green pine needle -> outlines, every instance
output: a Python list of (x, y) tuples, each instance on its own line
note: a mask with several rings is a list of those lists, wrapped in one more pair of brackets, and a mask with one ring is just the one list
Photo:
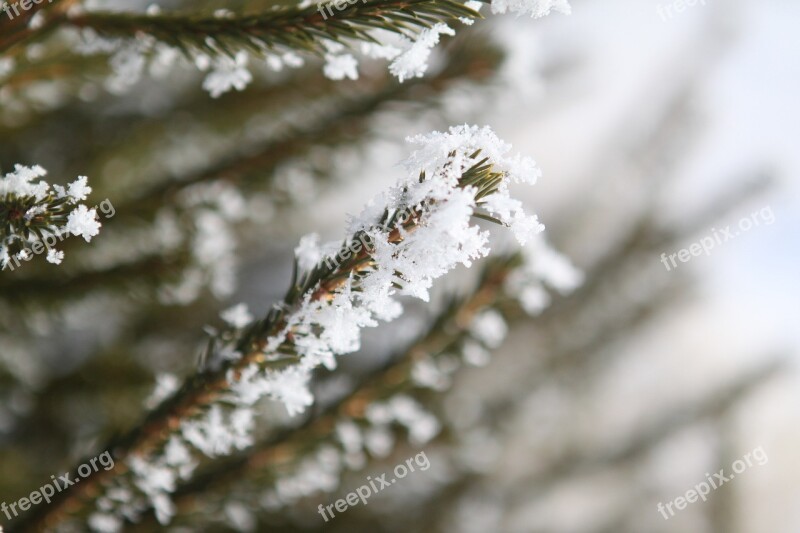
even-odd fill
[(349, 41), (377, 43), (368, 30), (381, 29), (412, 37), (416, 33), (439, 22), (446, 22), (463, 18), (482, 19), (479, 13), (454, 0), (367, 0), (353, 3), (340, 2), (342, 9), (338, 10), (333, 4), (305, 7), (284, 7), (264, 13), (232, 17), (204, 17), (174, 14), (146, 15), (96, 12), (87, 13), (68, 20), (71, 25), (82, 28), (90, 28), (105, 37), (132, 38), (143, 35), (180, 50), (188, 56), (193, 51), (215, 56), (223, 55), (234, 56), (237, 51), (245, 49), (259, 55), (274, 51), (297, 50), (319, 55), (327, 51), (323, 43), (328, 40), (345, 44)]

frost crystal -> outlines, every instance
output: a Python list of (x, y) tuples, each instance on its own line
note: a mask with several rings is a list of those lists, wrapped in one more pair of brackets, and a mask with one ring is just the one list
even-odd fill
[(0, 195), (33, 196), (37, 202), (43, 200), (46, 196), (50, 186), (46, 182), (37, 180), (46, 175), (46, 171), (40, 166), (27, 167), (20, 165), (16, 165), (14, 172), (7, 173), (0, 181)]
[(239, 329), (243, 328), (253, 321), (254, 317), (249, 311), (247, 305), (243, 303), (240, 303), (222, 312), (219, 316), (227, 323), (235, 328)]
[(250, 445), (252, 441), (250, 434), (253, 424), (253, 412), (248, 409), (240, 409), (234, 410), (226, 421), (221, 407), (215, 404), (209, 410), (205, 417), (199, 420), (193, 420), (187, 421), (182, 424), (183, 437), (196, 448), (210, 457), (229, 454), (235, 449), (242, 449)]
[(453, 163), (460, 164), (460, 168), (469, 163), (466, 155), (481, 149), (481, 156), (489, 159), (498, 170), (505, 171), (512, 182), (534, 184), (541, 173), (533, 159), (519, 155), (509, 156), (512, 146), (503, 141), (487, 126), (483, 127), (464, 125), (450, 128), (448, 132), (435, 132), (409, 137), (407, 142), (419, 147), (405, 162), (406, 169), (418, 169), (430, 172), (449, 162), (450, 154), (457, 152)]
[(302, 368), (292, 367), (282, 371), (261, 373), (257, 365), (252, 365), (243, 371), (238, 381), (232, 380), (231, 390), (233, 394), (232, 400), (242, 405), (252, 405), (261, 398), (267, 396), (283, 403), (290, 415), (301, 413), (314, 402), (308, 387), (310, 372)]
[(325, 54), (325, 64), (322, 70), (327, 78), (334, 80), (341, 80), (347, 78), (353, 80), (357, 80), (359, 76), (357, 69), (358, 64), (354, 56), (350, 54)]
[(319, 235), (312, 233), (301, 238), (299, 244), (295, 249), (295, 256), (298, 264), (298, 268), (304, 271), (309, 270), (315, 266), (321, 259), (323, 254), (319, 244)]
[(235, 59), (224, 55), (215, 60), (214, 68), (206, 77), (203, 83), (203, 88), (209, 92), (214, 99), (218, 97), (234, 88), (241, 92), (252, 80), (252, 74), (248, 71), (246, 67), (248, 60), (247, 53), (241, 51), (236, 54)]
[(49, 249), (47, 253), (46, 260), (53, 264), (61, 264), (64, 257), (64, 252), (53, 249)]
[(178, 390), (180, 383), (178, 379), (174, 374), (163, 373), (156, 376), (156, 385), (153, 391), (144, 403), (146, 407), (151, 408), (155, 407)]
[(455, 35), (455, 31), (444, 23), (437, 23), (433, 27), (424, 29), (413, 43), (407, 40), (405, 50), (389, 66), (390, 71), (401, 83), (405, 80), (417, 77), (422, 77), (427, 70), (428, 66), (428, 60), (432, 50), (438, 43), (440, 39), (440, 35)]
[(69, 214), (66, 227), (67, 231), (72, 234), (78, 236), (82, 236), (86, 242), (90, 242), (92, 237), (96, 236), (99, 232), (101, 224), (97, 220), (97, 214), (95, 209), (90, 210), (84, 205), (79, 205), (76, 209)]
[(482, 204), (491, 214), (510, 227), (521, 245), (544, 229), (535, 216), (529, 216), (524, 213), (522, 203), (509, 195), (508, 181), (520, 183), (534, 184), (541, 173), (534, 160), (517, 155), (509, 156), (511, 145), (500, 140), (490, 128), (465, 125), (451, 128), (447, 133), (436, 132), (409, 138), (409, 142), (421, 146), (405, 163), (407, 168), (417, 168), (427, 173), (434, 172), (446, 164), (454, 153), (452, 167), (448, 169), (448, 173), (457, 173), (470, 163), (468, 155), (478, 150), (493, 163), (496, 169), (505, 172), (509, 179), (502, 182), (496, 192), (484, 200)]
[(59, 191), (59, 197), (61, 198), (67, 196), (73, 201), (76, 202), (86, 200), (87, 196), (92, 192), (92, 188), (87, 185), (88, 178), (85, 176), (79, 176), (77, 180), (69, 184), (65, 192), (58, 186), (53, 186)]

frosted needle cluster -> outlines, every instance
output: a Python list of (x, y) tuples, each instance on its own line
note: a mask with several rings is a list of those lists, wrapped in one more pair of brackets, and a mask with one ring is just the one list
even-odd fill
[(264, 395), (283, 402), (290, 413), (300, 413), (314, 401), (307, 387), (313, 370), (319, 366), (335, 369), (337, 357), (360, 349), (361, 330), (395, 318), (403, 311), (397, 296), (408, 295), (427, 301), (432, 282), (460, 264), (466, 266), (489, 253), (489, 232), (477, 226), (475, 215), (494, 220), (510, 228), (521, 245), (544, 228), (535, 217), (525, 213), (521, 202), (510, 196), (508, 186), (512, 182), (534, 184), (540, 172), (532, 159), (508, 155), (512, 147), (499, 139), (489, 127), (457, 126), (444, 133), (437, 132), (407, 139), (417, 148), (404, 163), (409, 176), (393, 188), (371, 201), (361, 214), (350, 220), (348, 238), (343, 249), (332, 258), (324, 251), (339, 248), (335, 243), (312, 246), (316, 239), (306, 239), (297, 252), (297, 264), (317, 264), (299, 276), (297, 300), (285, 315), (281, 329), (266, 339), (263, 351), (265, 359), (272, 359), (289, 348), (296, 363), (278, 371), (254, 363), (242, 373), (231, 371), (232, 392), (230, 399), (236, 403), (250, 404)]
[(52, 185), (42, 179), (47, 173), (40, 165), (31, 167), (16, 165), (13, 171), (0, 177), (0, 269), (14, 269), (20, 266), (20, 261), (30, 261), (34, 254), (45, 254), (48, 262), (60, 265), (65, 253), (54, 248), (54, 244), (62, 242), (69, 235), (81, 236), (88, 242), (99, 233), (100, 226), (95, 209), (90, 209), (78, 202), (85, 200), (92, 190), (88, 185), (86, 176), (81, 176), (67, 186)]
[[(323, 74), (332, 80), (359, 79), (359, 61), (366, 59), (389, 60), (389, 72), (401, 82), (423, 76), (428, 69), (430, 56), (442, 35), (453, 36), (456, 32), (448, 23), (473, 24), (483, 3), (478, 0), (437, 2), (388, 3), (384, 4), (338, 0), (319, 3), (315, 10), (311, 2), (284, 7), (264, 18), (239, 16), (227, 10), (218, 10), (212, 18), (203, 20), (199, 30), (163, 34), (162, 25), (174, 20), (157, 8), (148, 10), (145, 16), (126, 21), (124, 16), (99, 12), (86, 12), (84, 7), (74, 5), (69, 11), (70, 21), (78, 31), (77, 51), (86, 54), (111, 54), (109, 63), (112, 71), (104, 83), (109, 92), (120, 93), (130, 90), (148, 70), (158, 76), (168, 73), (178, 65), (194, 67), (206, 74), (202, 86), (214, 99), (232, 90), (241, 91), (254, 80), (253, 72), (266, 69), (277, 71), (304, 66), (309, 51), (318, 51), (324, 59)], [(492, 14), (512, 13), (517, 16), (542, 17), (554, 11), (570, 14), (568, 0), (490, 0)]]

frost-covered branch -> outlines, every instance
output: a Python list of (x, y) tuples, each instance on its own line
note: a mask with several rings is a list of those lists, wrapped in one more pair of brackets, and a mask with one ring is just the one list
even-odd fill
[[(33, 276), (4, 284), (0, 279), (0, 292), (7, 297), (24, 297), (26, 302), (57, 298), (70, 299), (96, 289), (146, 290), (168, 296), (175, 295), (176, 280), (214, 280), (213, 270), (230, 272), (228, 266), (235, 253), (229, 250), (238, 236), (229, 230), (224, 231), (229, 238), (225, 245), (211, 247), (230, 251), (224, 261), (208, 260), (193, 251), (191, 244), (200, 241), (192, 212), (197, 206), (186, 206), (183, 200), (205, 190), (204, 196), (219, 200), (235, 196), (240, 190), (249, 197), (263, 192), (276, 207), (284, 209), (293, 204), (293, 198), (279, 185), (280, 166), (300, 159), (321, 145), (334, 149), (362, 142), (374, 123), (373, 115), (389, 105), (421, 97), (414, 89), (423, 83), (421, 79), (402, 84), (390, 83), (383, 74), (378, 80), (365, 80), (377, 85), (374, 93), (341, 95), (334, 100), (336, 104), (307, 124), (292, 125), (289, 132), (242, 148), (239, 153), (176, 178), (162, 180), (152, 185), (139, 187), (135, 197), (115, 202), (118, 220), (115, 229), (124, 232), (115, 242), (137, 242), (146, 240), (156, 243), (179, 230), (183, 242), (168, 249), (155, 245), (142, 250), (132, 261), (128, 253), (123, 261), (99, 261), (99, 268), (51, 276)], [(472, 42), (460, 40), (447, 48), (448, 60), (443, 68), (426, 80), (431, 87), (421, 104), (435, 106), (452, 85), (467, 81), (479, 83), (487, 79), (501, 59), (499, 52), (483, 42), (479, 49)], [(180, 291), (182, 304), (191, 301), (202, 293), (203, 286), (193, 282), (192, 288)], [(314, 182), (314, 189), (320, 190), (331, 177), (325, 174)], [(139, 228), (142, 219), (152, 220), (144, 238)], [(223, 213), (217, 205), (206, 203), (202, 207)], [(222, 234), (215, 230), (212, 241), (218, 242)], [(102, 258), (103, 250), (96, 250)]]
[(70, 235), (81, 236), (88, 242), (99, 233), (100, 223), (97, 219), (96, 209), (90, 209), (80, 202), (86, 199), (91, 190), (85, 176), (81, 176), (65, 188), (58, 185), (51, 185), (42, 179), (47, 173), (41, 166), (28, 167), (16, 165), (14, 171), (6, 174), (0, 178), (0, 268), (13, 270), (21, 265), (20, 261), (29, 261), (36, 254), (46, 253), (47, 262), (61, 264), (64, 254), (53, 246)]
[[(337, 148), (347, 145), (353, 136), (361, 136), (370, 131), (374, 114), (388, 105), (420, 98), (413, 88), (422, 84), (422, 80), (413, 80), (409, 83), (400, 85), (390, 83), (382, 78), (375, 91), (367, 94), (362, 91), (347, 91), (335, 100), (335, 105), (308, 125), (293, 125), (290, 131), (276, 139), (272, 138), (213, 165), (168, 181), (164, 181), (143, 189), (129, 204), (121, 203), (122, 211), (128, 204), (132, 209), (142, 209), (140, 202), (147, 202), (145, 209), (155, 204), (154, 199), (161, 199), (166, 195), (171, 198), (183, 186), (220, 179), (235, 183), (251, 190), (253, 183), (271, 185), (277, 175), (274, 171), (278, 166), (286, 161), (306, 156), (312, 149), (321, 145)], [(447, 65), (426, 81), (431, 93), (421, 102), (427, 105), (436, 105), (436, 99), (446, 94), (451, 85), (466, 81), (477, 82), (485, 81), (502, 60), (499, 53), (483, 42), (480, 47), (462, 41), (447, 53)], [(307, 83), (317, 85), (317, 80), (311, 79)], [(270, 195), (275, 196), (277, 192), (269, 188)]]
[(350, 39), (356, 41), (373, 42), (368, 30), (376, 28), (402, 33), (428, 27), (436, 21), (456, 19), (460, 17), (478, 18), (478, 12), (452, 0), (372, 0), (362, 3), (352, 3), (337, 11), (335, 18), (329, 22), (323, 10), (314, 5), (306, 7), (290, 6), (252, 15), (237, 16), (229, 12), (221, 12), (219, 16), (203, 17), (188, 15), (154, 13), (144, 15), (92, 12), (70, 17), (70, 24), (82, 28), (90, 28), (103, 36), (129, 38), (144, 34), (158, 42), (187, 52), (204, 53), (211, 57), (222, 55), (235, 56), (235, 51), (247, 49), (256, 54), (263, 54), (269, 51), (285, 49), (323, 54), (327, 51), (323, 42)]
[(0, 54), (10, 49), (18, 43), (24, 42), (36, 36), (42, 35), (54, 27), (57, 20), (70, 4), (74, 4), (76, 0), (52, 0), (36, 2), (32, 0), (30, 2), (14, 1), (3, 1), (0, 5)]
[(155, 508), (159, 521), (168, 522), (174, 510), (169, 497), (179, 477), (188, 477), (197, 463), (198, 452), (214, 458), (250, 446), (253, 423), (252, 404), (265, 397), (284, 403), (291, 414), (301, 412), (314, 401), (309, 388), (312, 371), (321, 366), (334, 369), (337, 356), (358, 350), (361, 330), (395, 318), (403, 311), (395, 296), (408, 295), (426, 300), (433, 281), (460, 264), (468, 265), (489, 253), (488, 234), (472, 222), (475, 214), (509, 226), (521, 244), (543, 229), (534, 216), (524, 214), (521, 202), (509, 196), (509, 182), (534, 183), (540, 172), (531, 159), (507, 155), (511, 148), (487, 128), (463, 126), (409, 139), (418, 148), (405, 163), (409, 176), (372, 202), (349, 225), (349, 236), (342, 245), (319, 245), (314, 236), (305, 237), (298, 248), (294, 279), (285, 299), (262, 320), (251, 321), (244, 311), (228, 318), (231, 326), (211, 340), (200, 372), (188, 380), (178, 391), (162, 390), (159, 396), (167, 398), (134, 431), (109, 446), (119, 467), (107, 476), (99, 476), (44, 509), (33, 521), (53, 519), (68, 507), (75, 508), (92, 485), (103, 482), (105, 489), (123, 491), (130, 496), (105, 512), (105, 523), (136, 515), (143, 498)]
[[(501, 344), (508, 330), (507, 323), (518, 317), (517, 309), (522, 308), (530, 314), (537, 314), (547, 306), (548, 288), (566, 295), (581, 282), (582, 276), (567, 260), (549, 247), (540, 234), (520, 252), (493, 258), (486, 264), (475, 287), (468, 295), (455, 297), (432, 322), (428, 330), (385, 365), (374, 371), (348, 394), (325, 407), (299, 428), (290, 428), (273, 436), (234, 458), (215, 462), (176, 490), (174, 497), (176, 506), (198, 504), (197, 497), (228, 485), (239, 485), (243, 480), (267, 479), (266, 484), (256, 480), (259, 489), (267, 488), (272, 509), (294, 503), (298, 499), (320, 491), (334, 491), (342, 471), (364, 464), (368, 456), (379, 459), (386, 457), (391, 451), (397, 438), (395, 430), (402, 429), (413, 445), (423, 444), (437, 435), (440, 426), (435, 416), (422, 408), (420, 403), (432, 392), (439, 393), (448, 389), (457, 371), (465, 366), (482, 366), (488, 362), (489, 352)], [(225, 490), (223, 498), (228, 502), (245, 503), (248, 494), (257, 494), (259, 499), (265, 497), (263, 490), (247, 492)], [(530, 296), (532, 290), (541, 295), (535, 307), (531, 305)], [(201, 507), (210, 515), (220, 515), (204, 502)], [(280, 491), (274, 484), (282, 479)], [(261, 502), (254, 502), (254, 508), (259, 508)]]
[(305, 61), (297, 53), (309, 53), (326, 59), (325, 74), (332, 79), (357, 78), (356, 58), (350, 53), (362, 47), (365, 54), (376, 57), (393, 58), (401, 55), (401, 48), (384, 46), (392, 35), (399, 35), (410, 51), (415, 38), (434, 40), (425, 49), (432, 47), (441, 32), (453, 32), (443, 23), (460, 19), (471, 20), (480, 16), (476, 11), (455, 0), (371, 0), (364, 3), (350, 4), (330, 18), (315, 6), (289, 6), (254, 15), (238, 16), (226, 12), (214, 17), (203, 17), (163, 14), (141, 15), (109, 13), (87, 13), (70, 18), (70, 24), (83, 30), (84, 51), (114, 51), (112, 62), (116, 75), (115, 87), (129, 86), (137, 80), (148, 57), (157, 54), (156, 61), (176, 61), (178, 57), (165, 54), (165, 49), (180, 52), (200, 69), (209, 71), (203, 86), (215, 97), (233, 89), (241, 90), (251, 82), (252, 76), (247, 67), (249, 61), (265, 59), (276, 66), (298, 67)]
[[(210, 17), (160, 13), (158, 9), (142, 15), (134, 14), (91, 12), (74, 14), (67, 20), (70, 25), (80, 29), (83, 41), (79, 49), (84, 53), (113, 53), (111, 65), (114, 72), (106, 85), (113, 91), (123, 91), (138, 81), (149, 61), (163, 71), (181, 59), (208, 73), (202, 86), (215, 97), (233, 89), (242, 90), (253, 80), (247, 63), (264, 60), (274, 69), (299, 67), (304, 63), (303, 54), (325, 58), (324, 74), (333, 80), (358, 79), (358, 57), (391, 60), (389, 71), (401, 81), (423, 76), (428, 67), (429, 56), (442, 35), (454, 35), (453, 23), (471, 24), (480, 17), (478, 11), (485, 0), (365, 0), (353, 2), (336, 1), (331, 4), (284, 6), (259, 14), (237, 15), (223, 10)], [(494, 13), (510, 12), (538, 17), (556, 10), (569, 13), (567, 0), (491, 0), (491, 8)]]

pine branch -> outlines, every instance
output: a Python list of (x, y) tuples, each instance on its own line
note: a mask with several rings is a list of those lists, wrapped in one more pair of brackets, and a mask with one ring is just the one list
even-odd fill
[[(193, 512), (188, 506), (199, 503), (197, 497), (259, 475), (263, 475), (265, 470), (272, 471), (279, 463), (283, 465), (296, 462), (319, 445), (334, 440), (331, 430), (339, 422), (345, 420), (365, 421), (365, 410), (371, 403), (384, 401), (401, 393), (415, 394), (424, 393), (428, 389), (416, 387), (412, 381), (412, 369), (422, 360), (435, 360), (445, 354), (458, 353), (466, 340), (473, 339), (470, 328), (476, 316), (487, 309), (497, 308), (499, 304), (512, 298), (504, 293), (504, 285), (512, 273), (523, 265), (523, 257), (517, 253), (504, 257), (494, 258), (487, 263), (477, 285), (468, 296), (453, 299), (432, 323), (427, 332), (400, 353), (390, 358), (388, 362), (370, 373), (349, 393), (312, 415), (300, 426), (285, 429), (238, 456), (212, 463), (189, 482), (179, 487), (174, 494), (175, 504), (188, 514)], [(148, 521), (136, 526), (147, 529)], [(146, 520), (155, 518), (151, 513)]]
[[(301, 388), (306, 386), (311, 370), (326, 360), (321, 346), (310, 348), (317, 334), (324, 334), (326, 328), (320, 323), (316, 325), (322, 332), (305, 329), (316, 321), (324, 321), (324, 310), (339, 298), (349, 298), (352, 290), (367, 298), (366, 289), (377, 290), (371, 303), (361, 303), (372, 313), (391, 304), (390, 293), (384, 293), (399, 282), (407, 284), (412, 293), (419, 293), (419, 288), (410, 289), (413, 282), (423, 287), (455, 265), (488, 251), (472, 232), (465, 228), (460, 241), (447, 242), (436, 232), (445, 231), (455, 238), (452, 232), (462, 224), (468, 224), (469, 211), (455, 210), (464, 221), (437, 219), (437, 212), (453, 202), (456, 207), (462, 202), (482, 203), (499, 196), (506, 211), (502, 218), (506, 224), (521, 224), (534, 228), (519, 212), (510, 219), (515, 208), (503, 185), (508, 173), (493, 171), (494, 163), (511, 168), (516, 179), (530, 182), (537, 171), (530, 161), (504, 158), (500, 142), (490, 131), (470, 128), (455, 128), (448, 134), (432, 134), (423, 142), (447, 145), (456, 140), (472, 153), (453, 152), (441, 161), (438, 157), (429, 163), (417, 162), (423, 170), (417, 182), (409, 181), (392, 193), (397, 205), (389, 205), (373, 226), (357, 230), (344, 243), (338, 254), (325, 257), (309, 270), (298, 270), (284, 301), (265, 317), (241, 329), (237, 327), (222, 333), (211, 343), (206, 366), (187, 380), (181, 389), (147, 416), (143, 423), (104, 448), (114, 454), (116, 469), (98, 473), (73, 490), (59, 493), (49, 506), (36, 509), (24, 524), (28, 527), (52, 527), (65, 518), (64, 514), (82, 508), (101, 484), (107, 485), (110, 479), (120, 479), (135, 463), (160, 452), (174, 434), (186, 428), (187, 421), (206, 415), (208, 407), (221, 400), (247, 405), (256, 400), (252, 395), (263, 386), (275, 387), (270, 394), (296, 408), (294, 401), (307, 402)], [(418, 272), (397, 272), (411, 248), (422, 228), (439, 243), (442, 257), (430, 257), (429, 271), (417, 263)], [(373, 276), (383, 285), (382, 267), (396, 280), (382, 289), (374, 285)], [(367, 316), (354, 309), (355, 328), (365, 327)], [(301, 382), (281, 384), (277, 381), (295, 377), (297, 372), (308, 372)], [(483, 145), (494, 155), (495, 160), (478, 159)], [(354, 246), (367, 236), (378, 249)], [(346, 353), (352, 349), (328, 347), (329, 353)], [(430, 180), (444, 180), (439, 186), (429, 185)], [(394, 251), (389, 257), (385, 256), (387, 246)], [(232, 348), (237, 357), (226, 356)], [(427, 190), (425, 198), (414, 197)], [(441, 246), (451, 246), (449, 255)], [(254, 380), (266, 379), (263, 385)]]
[[(0, 8), (4, 8), (0, 13), (0, 55), (12, 49), (15, 45), (44, 36), (56, 28), (70, 5), (74, 5), (78, 0), (48, 0), (48, 2), (30, 2), (28, 9), (21, 9), (18, 2), (15, 7), (8, 5), (16, 2), (6, 2), (0, 3)], [(36, 27), (31, 27), (31, 21), (35, 16), (41, 17), (41, 23)]]
[(147, 188), (127, 202), (119, 204), (121, 212), (139, 211), (152, 206), (152, 201), (157, 200), (160, 205), (165, 198), (170, 199), (185, 186), (220, 179), (234, 182), (249, 189), (253, 180), (262, 185), (266, 179), (268, 184), (275, 176), (274, 171), (279, 164), (287, 160), (304, 156), (312, 149), (324, 145), (334, 148), (352, 144), (352, 139), (367, 135), (374, 114), (390, 105), (411, 100), (420, 103), (419, 89), (428, 87), (430, 94), (423, 97), (422, 103), (436, 105), (434, 99), (444, 95), (453, 84), (466, 81), (480, 83), (486, 81), (499, 65), (501, 57), (498, 51), (484, 46), (481, 50), (464, 42), (448, 51), (448, 61), (444, 69), (427, 79), (417, 78), (401, 85), (389, 83), (383, 78), (373, 94), (365, 94), (361, 91), (350, 91), (337, 102), (333, 111), (306, 127), (295, 127), (281, 138), (265, 142), (261, 148), (243, 156), (235, 155), (201, 171)]
[(361, 3), (351, 3), (331, 16), (326, 7), (283, 7), (261, 14), (218, 18), (187, 15), (134, 15), (110, 13), (88, 13), (69, 19), (71, 25), (81, 28), (90, 28), (103, 36), (127, 38), (144, 35), (164, 44), (181, 50), (190, 58), (197, 51), (215, 57), (223, 53), (233, 58), (238, 50), (246, 50), (260, 56), (267, 50), (298, 50), (319, 54), (326, 52), (324, 40), (345, 43), (351, 41), (377, 43), (369, 30), (380, 29), (408, 36), (421, 29), (428, 28), (436, 23), (456, 20), (462, 17), (470, 19), (482, 18), (479, 13), (454, 0), (368, 0)]
[[(2, 87), (14, 95), (23, 97), (27, 96), (26, 89), (31, 86), (41, 82), (58, 80), (67, 83), (71, 91), (77, 92), (88, 73), (101, 72), (106, 68), (102, 58), (98, 57), (74, 56), (64, 57), (61, 55), (32, 61), (22, 56), (14, 58), (16, 64), (12, 72), (2, 80)], [(16, 140), (13, 136), (8, 135), (9, 124), (0, 124), (0, 138), (9, 138)], [(13, 124), (18, 128), (30, 127), (32, 121), (35, 125), (35, 119), (18, 124)]]
[[(471, 43), (462, 42), (448, 51), (450, 59), (442, 70), (428, 79), (415, 79), (403, 84), (387, 84), (383, 75), (374, 94), (364, 95), (360, 93), (343, 97), (333, 110), (306, 127), (296, 127), (279, 139), (268, 140), (259, 150), (228, 158), (206, 169), (143, 189), (135, 198), (115, 203), (117, 214), (114, 222), (117, 227), (124, 227), (144, 217), (153, 217), (162, 204), (174, 205), (177, 196), (188, 186), (216, 180), (229, 181), (246, 190), (265, 189), (274, 195), (273, 182), (277, 166), (288, 159), (302, 157), (322, 144), (333, 147), (352, 145), (353, 138), (362, 139), (369, 131), (374, 113), (396, 103), (420, 99), (419, 89), (424, 86), (429, 91), (422, 103), (436, 105), (435, 99), (446, 93), (452, 84), (468, 80), (479, 83), (487, 80), (501, 60), (500, 54), (489, 46), (477, 51)], [(42, 298), (67, 297), (81, 295), (98, 287), (130, 290), (131, 284), (156, 286), (178, 275), (191, 264), (189, 251), (182, 248), (171, 254), (148, 255), (134, 262), (114, 265), (98, 270), (83, 270), (67, 275), (54, 276), (49, 272), (45, 275), (0, 281), (0, 288), (6, 300), (31, 302)], [(246, 108), (254, 107), (248, 97)], [(267, 91), (264, 95), (271, 96), (273, 92)], [(290, 203), (287, 198), (281, 205)]]

